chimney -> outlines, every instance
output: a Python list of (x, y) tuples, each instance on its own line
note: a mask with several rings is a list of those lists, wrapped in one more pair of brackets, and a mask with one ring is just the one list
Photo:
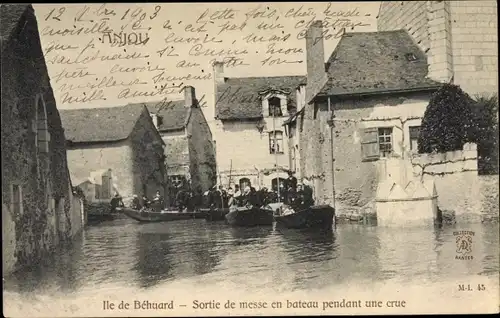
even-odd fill
[(326, 77), (323, 35), (323, 26), (321, 20), (314, 21), (306, 32), (306, 41), (307, 75), (307, 81), (308, 93), (314, 93), (322, 87), (315, 87), (318, 86), (323, 85), (323, 81)]
[(222, 84), (225, 82), (224, 73), (224, 63), (220, 61), (215, 61), (213, 64), (214, 77), (216, 85), (217, 84)]
[(189, 108), (190, 107), (196, 107), (197, 105), (196, 97), (195, 92), (195, 88), (191, 86), (185, 86), (183, 90), (184, 90), (185, 107)]

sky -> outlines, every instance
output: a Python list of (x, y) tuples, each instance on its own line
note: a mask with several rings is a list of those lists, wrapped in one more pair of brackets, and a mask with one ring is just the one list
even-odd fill
[(180, 88), (187, 84), (195, 87), (197, 96), (202, 102), (207, 119), (213, 119), (214, 85), (211, 63), (216, 60), (225, 62), (224, 75), (228, 77), (246, 77), (296, 75), (306, 75), (304, 31), (313, 20), (324, 20), (325, 60), (329, 57), (345, 27), (346, 32), (367, 32), (376, 31), (376, 17), (380, 3), (376, 2), (311, 2), (295, 3), (200, 3), (96, 4), (34, 5), (43, 49), (57, 104), (59, 109), (120, 106), (129, 103), (183, 99)]

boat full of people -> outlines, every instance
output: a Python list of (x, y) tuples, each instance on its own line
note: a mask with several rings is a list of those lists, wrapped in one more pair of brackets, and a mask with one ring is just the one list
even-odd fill
[[(119, 212), (139, 222), (162, 222), (191, 219), (199, 219), (204, 217), (204, 213), (197, 211), (189, 211), (187, 206), (178, 203), (175, 208), (169, 209), (164, 208), (164, 201), (158, 190), (153, 200), (148, 200), (147, 196), (143, 196), (142, 203), (138, 196), (134, 194), (130, 207), (128, 207), (121, 205), (115, 208)], [(185, 203), (186, 201), (181, 202)]]

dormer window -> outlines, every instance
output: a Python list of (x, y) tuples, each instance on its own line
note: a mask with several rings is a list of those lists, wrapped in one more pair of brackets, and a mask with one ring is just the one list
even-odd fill
[(417, 59), (417, 58), (414, 53), (407, 53), (405, 56), (408, 61), (416, 61)]
[(272, 117), (282, 117), (283, 115), (281, 107), (281, 99), (277, 97), (272, 97), (268, 99), (269, 109), (269, 116)]

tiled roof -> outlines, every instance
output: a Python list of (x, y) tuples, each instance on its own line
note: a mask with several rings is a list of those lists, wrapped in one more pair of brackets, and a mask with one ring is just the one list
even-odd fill
[[(423, 89), (439, 87), (442, 83), (426, 78), (428, 71), (427, 57), (409, 35), (404, 29), (395, 31), (388, 31), (353, 33), (347, 33), (343, 35), (327, 63), (327, 71), (328, 81), (318, 95), (333, 95), (356, 94)], [(417, 59), (409, 60), (406, 56), (413, 55)]]
[(60, 115), (65, 134), (66, 140), (74, 142), (106, 142), (123, 140), (128, 138), (141, 114), (146, 108), (130, 105), (119, 107), (95, 108), (65, 110), (59, 110)]
[(178, 101), (156, 102), (138, 103), (132, 104), (128, 104), (128, 106), (139, 107), (142, 105), (146, 106), (149, 112), (157, 115), (161, 117), (161, 122), (158, 128), (159, 132), (164, 132), (186, 128), (192, 108), (185, 106), (185, 100), (176, 100)]
[(33, 9), (31, 5), (23, 4), (2, 4), (0, 7), (0, 37), (3, 41), (8, 39), (16, 27), (23, 13), (29, 8)]
[(236, 78), (226, 78), (224, 84), (217, 84), (216, 113), (216, 118), (223, 120), (254, 119), (263, 117), (262, 106), (259, 92), (269, 89), (285, 91), (290, 93), (290, 98), (291, 106), (296, 107), (296, 94), (295, 89), (301, 84), (306, 83), (306, 76), (277, 76), (275, 77), (258, 77)]

